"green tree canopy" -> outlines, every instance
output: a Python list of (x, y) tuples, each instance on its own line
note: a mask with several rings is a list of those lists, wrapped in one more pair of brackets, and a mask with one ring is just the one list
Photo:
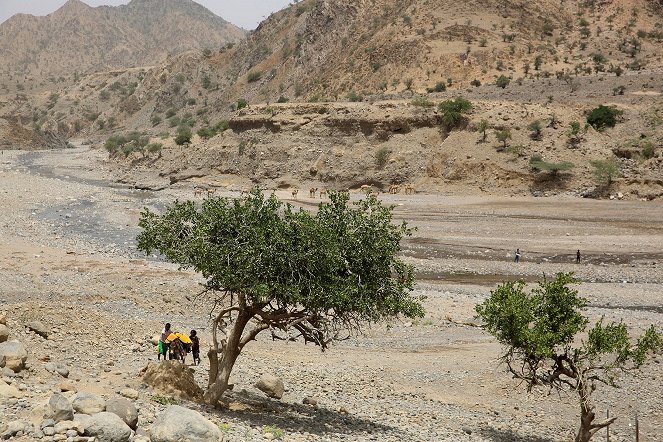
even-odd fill
[[(633, 343), (630, 338), (625, 323), (607, 323), (601, 318), (590, 330), (585, 330), (589, 322), (584, 313), (587, 302), (570, 285), (578, 283), (571, 273), (558, 273), (553, 280), (545, 279), (528, 293), (524, 282), (507, 282), (495, 289), (487, 300), (476, 306), (476, 311), (484, 323), (484, 329), (496, 338), (505, 348), (502, 359), (515, 378), (525, 381), (529, 392), (537, 386), (574, 391), (579, 395), (581, 424), (575, 442), (588, 442), (597, 431), (610, 425), (616, 417), (597, 423), (591, 396), (599, 383), (616, 386), (616, 372), (638, 368), (644, 363), (649, 353), (663, 350), (663, 339), (653, 326)], [(587, 337), (577, 345), (579, 334), (587, 331)]]
[[(361, 332), (361, 325), (402, 315), (413, 318), (423, 316), (422, 300), (411, 295), (414, 282), (413, 269), (396, 256), (400, 249), (400, 239), (412, 233), (405, 223), (392, 224), (392, 207), (385, 207), (374, 197), (349, 204), (349, 195), (330, 192), (330, 203), (321, 203), (316, 214), (284, 204), (273, 195), (267, 198), (257, 189), (240, 199), (206, 199), (200, 208), (190, 201), (176, 202), (162, 216), (145, 209), (138, 225), (144, 230), (138, 237), (138, 248), (150, 254), (155, 249), (171, 261), (201, 273), (206, 281), (204, 285), (220, 309), (213, 324), (214, 350), (210, 352), (210, 382), (204, 397), (208, 403), (216, 403), (228, 386), (228, 378), (237, 357), (245, 345), (266, 329), (291, 333), (324, 348), (336, 338)], [(244, 331), (251, 322), (252, 329)]]
[(461, 126), (466, 120), (464, 115), (472, 109), (472, 103), (462, 97), (457, 97), (452, 100), (445, 100), (438, 105), (439, 110), (442, 112), (442, 122), (447, 129), (450, 130)]
[(601, 105), (591, 111), (587, 118), (587, 122), (597, 130), (602, 130), (608, 127), (614, 127), (617, 121), (617, 117), (622, 115), (624, 111), (608, 106)]

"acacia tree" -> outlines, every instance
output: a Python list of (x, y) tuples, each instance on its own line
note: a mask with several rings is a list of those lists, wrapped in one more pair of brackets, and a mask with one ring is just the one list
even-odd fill
[(385, 207), (374, 197), (349, 204), (349, 194), (330, 192), (330, 203), (321, 203), (316, 214), (284, 204), (273, 195), (267, 198), (257, 189), (240, 199), (218, 198), (205, 200), (199, 209), (192, 201), (176, 202), (161, 215), (145, 210), (141, 215), (139, 226), (144, 230), (138, 237), (138, 248), (148, 253), (155, 249), (171, 261), (201, 273), (205, 280), (203, 293), (212, 301), (212, 347), (208, 353), (210, 363), (209, 382), (204, 397), (207, 403), (216, 404), (227, 388), (232, 369), (242, 349), (264, 330), (271, 330), (272, 336), (287, 339), (301, 338), (325, 349), (334, 340), (361, 333), (362, 325), (403, 315), (412, 318), (423, 316), (422, 299), (411, 296), (414, 280), (413, 269), (396, 256), (400, 249), (400, 240), (411, 232), (406, 223), (392, 224), (392, 207)]
[(576, 344), (578, 335), (586, 331), (588, 320), (583, 314), (588, 301), (578, 296), (578, 291), (568, 286), (577, 282), (571, 273), (558, 273), (553, 280), (544, 279), (537, 287), (526, 293), (524, 281), (507, 282), (497, 287), (486, 301), (476, 307), (477, 314), (484, 322), (484, 329), (494, 336), (506, 349), (501, 358), (514, 377), (526, 383), (528, 392), (537, 387), (545, 387), (552, 390), (576, 392), (580, 406), (580, 425), (575, 442), (588, 442), (594, 434), (614, 423), (616, 417), (595, 423), (596, 415), (591, 396), (599, 384), (617, 387), (617, 373), (639, 368), (645, 361), (650, 352), (663, 350), (663, 339), (652, 325), (634, 344), (623, 322), (605, 324), (602, 317), (587, 333), (587, 337), (580, 344)]

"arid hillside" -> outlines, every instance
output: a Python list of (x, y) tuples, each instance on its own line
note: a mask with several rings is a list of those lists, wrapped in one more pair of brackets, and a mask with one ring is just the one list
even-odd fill
[(0, 71), (0, 82), (5, 92), (29, 92), (33, 89), (56, 88), (60, 85), (78, 81), (82, 75), (105, 70), (149, 65), (161, 63), (167, 56), (194, 49), (214, 48), (243, 38), (244, 31), (215, 15), (200, 5), (190, 0), (133, 0), (129, 4), (116, 7), (91, 7), (79, 0), (70, 0), (57, 11), (45, 17), (39, 17), (23, 14), (16, 15), (0, 25), (0, 57), (3, 61)]
[[(575, 195), (654, 199), (663, 194), (663, 108), (661, 104), (663, 61), (663, 12), (657, 2), (619, 0), (598, 2), (572, 1), (447, 2), (378, 0), (368, 1), (311, 0), (299, 2), (271, 16), (241, 42), (170, 57), (160, 65), (100, 71), (81, 77), (79, 83), (28, 95), (9, 95), (0, 105), (0, 114), (15, 115), (24, 126), (93, 142), (101, 148), (109, 138), (137, 131), (150, 140), (153, 152), (136, 142), (114, 142), (109, 146), (112, 162), (118, 166), (123, 181), (139, 182), (157, 174), (166, 182), (193, 176), (235, 187), (259, 184), (279, 188), (304, 186), (342, 188), (371, 184), (385, 192), (391, 184), (410, 184), (428, 192), (487, 192), (496, 194)], [(439, 104), (462, 95), (473, 103), (459, 126), (448, 127)], [(615, 112), (614, 127), (589, 124), (592, 110), (603, 105)], [(597, 178), (595, 162), (600, 160), (609, 173)]]

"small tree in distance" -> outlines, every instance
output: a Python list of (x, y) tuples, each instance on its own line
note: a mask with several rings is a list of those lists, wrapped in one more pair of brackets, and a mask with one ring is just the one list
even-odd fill
[(442, 112), (442, 122), (448, 131), (449, 130), (459, 127), (466, 122), (465, 114), (469, 112), (473, 107), (470, 101), (467, 100), (462, 97), (458, 97), (452, 100), (445, 100), (438, 105), (438, 109)]
[(477, 130), (482, 133), (482, 138), (481, 142), (485, 142), (487, 137), (487, 131), (490, 127), (489, 123), (486, 119), (482, 119), (477, 125)]
[(511, 131), (507, 129), (503, 129), (495, 133), (496, 138), (499, 142), (503, 143), (503, 148), (506, 149), (508, 140), (512, 139)]
[(621, 174), (618, 162), (613, 158), (603, 160), (595, 160), (590, 162), (594, 169), (593, 171), (596, 182), (601, 186), (610, 187), (613, 182), (613, 180)]
[(530, 137), (535, 140), (540, 140), (542, 135), (542, 126), (540, 120), (536, 120), (534, 121), (528, 125), (528, 128), (531, 132)]
[(228, 386), (228, 380), (240, 352), (265, 329), (286, 334), (285, 339), (298, 337), (326, 349), (333, 340), (361, 333), (362, 326), (402, 315), (411, 318), (422, 317), (424, 313), (420, 298), (413, 297), (414, 269), (398, 257), (401, 238), (412, 234), (406, 223), (392, 224), (392, 207), (385, 207), (374, 197), (349, 204), (349, 194), (331, 192), (329, 203), (321, 203), (315, 213), (285, 205), (273, 195), (267, 198), (257, 189), (239, 199), (217, 198), (205, 200), (199, 209), (193, 201), (175, 202), (162, 216), (145, 209), (138, 225), (144, 230), (138, 237), (138, 248), (147, 253), (157, 249), (168, 260), (198, 271), (205, 279), (204, 292), (213, 307), (212, 348), (207, 354), (210, 361), (209, 381), (204, 396), (205, 402), (216, 405)]

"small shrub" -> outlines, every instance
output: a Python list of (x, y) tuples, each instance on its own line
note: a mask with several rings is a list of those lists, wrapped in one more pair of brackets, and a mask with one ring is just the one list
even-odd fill
[(473, 107), (471, 102), (462, 97), (458, 97), (452, 100), (446, 100), (439, 104), (438, 108), (442, 113), (442, 121), (448, 130), (458, 127), (465, 121), (464, 114), (468, 113)]
[(247, 81), (250, 83), (255, 82), (260, 80), (263, 74), (261, 71), (252, 71), (248, 73), (247, 77)]
[(165, 116), (166, 114), (166, 118), (171, 118), (177, 114), (177, 111), (173, 108), (171, 108), (167, 110)]
[(645, 159), (650, 159), (654, 157), (655, 152), (655, 148), (654, 144), (650, 142), (646, 142), (641, 149), (641, 156)]
[(359, 102), (363, 101), (363, 96), (357, 94), (356, 92), (352, 91), (347, 95), (348, 100), (351, 102)]
[(237, 104), (236, 106), (237, 110), (239, 110), (247, 107), (248, 105), (247, 99), (241, 98), (237, 100)]
[(535, 140), (540, 140), (542, 135), (542, 126), (540, 120), (536, 120), (534, 121), (528, 125), (528, 128), (531, 132), (530, 137)]
[(179, 405), (181, 402), (177, 398), (168, 396), (155, 395), (151, 397), (152, 401), (153, 401), (162, 405)]
[(428, 88), (427, 87), (427, 92), (429, 93), (438, 92), (442, 92), (446, 91), (447, 87), (445, 83), (442, 81), (440, 81), (436, 83), (434, 87)]
[(503, 143), (503, 148), (506, 149), (508, 140), (510, 140), (512, 137), (511, 131), (507, 129), (503, 129), (495, 133), (496, 138), (499, 142)]
[(557, 163), (549, 162), (544, 161), (540, 155), (536, 154), (530, 158), (529, 164), (531, 168), (536, 171), (545, 171), (549, 172), (554, 175), (561, 171), (569, 170), (574, 167), (573, 163), (567, 162), (561, 162)]
[(593, 172), (596, 184), (603, 186), (610, 186), (615, 178), (621, 175), (619, 164), (613, 157), (605, 160), (595, 160), (590, 162), (594, 169)]
[(381, 147), (376, 153), (376, 167), (379, 169), (383, 169), (386, 165), (388, 161), (390, 153), (391, 153), (389, 149), (386, 147)]
[(411, 102), (412, 106), (423, 107), (433, 107), (435, 104), (427, 98), (425, 97), (415, 97)]
[(503, 75), (501, 75), (497, 78), (496, 83), (496, 85), (501, 88), (503, 89), (507, 87), (508, 86), (510, 82), (510, 78), (507, 77)]
[(189, 127), (180, 127), (175, 138), (175, 143), (178, 145), (182, 145), (186, 143), (190, 143), (192, 137), (192, 133)]
[(476, 79), (472, 80), (469, 84), (475, 87), (477, 87), (481, 86), (481, 84), (480, 80)]
[(277, 103), (286, 103), (290, 100), (288, 98), (282, 95), (278, 98)]
[(607, 106), (601, 105), (596, 108), (592, 110), (587, 118), (587, 123), (589, 124), (597, 130), (602, 130), (607, 127), (614, 127), (617, 121), (617, 117), (623, 114), (623, 111)]
[(163, 121), (161, 117), (158, 115), (156, 115), (151, 118), (151, 122), (153, 127), (158, 125)]
[(282, 429), (278, 427), (274, 426), (266, 426), (264, 427), (263, 428), (263, 434), (271, 433), (273, 435), (274, 439), (278, 440), (282, 439), (285, 435), (285, 431)]

